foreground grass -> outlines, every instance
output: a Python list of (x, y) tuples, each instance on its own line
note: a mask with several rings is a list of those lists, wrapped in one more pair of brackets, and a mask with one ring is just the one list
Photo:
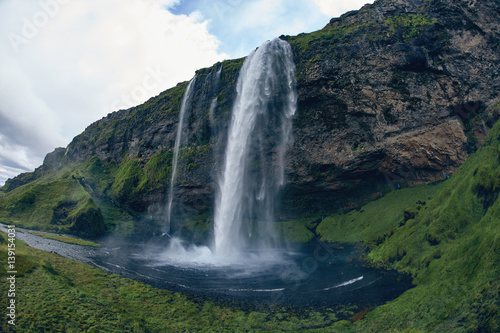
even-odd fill
[[(0, 223), (10, 224), (29, 229), (47, 232), (76, 235), (89, 238), (100, 236), (108, 230), (116, 232), (126, 236), (134, 233), (132, 216), (124, 209), (117, 204), (117, 199), (106, 195), (102, 188), (110, 183), (116, 170), (111, 166), (100, 164), (94, 158), (85, 162), (69, 164), (52, 170), (38, 178), (8, 192), (7, 185), (2, 188), (0, 203)], [(97, 177), (95, 173), (99, 174), (99, 181), (92, 183), (86, 180)]]
[(84, 246), (96, 247), (100, 247), (101, 245), (97, 243), (91, 241), (85, 240), (78, 238), (61, 235), (58, 235), (40, 232), (29, 231), (29, 233), (34, 235), (37, 236), (49, 239), (51, 239), (59, 241), (66, 243), (79, 245)]

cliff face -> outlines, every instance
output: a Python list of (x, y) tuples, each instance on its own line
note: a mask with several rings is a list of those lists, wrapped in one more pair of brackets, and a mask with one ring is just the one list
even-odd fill
[(440, 179), (454, 171), (482, 139), (497, 117), (496, 112), (485, 111), (498, 94), (499, 82), (499, 3), (491, 1), (476, 2), (458, 1), (380, 1), (333, 20), (323, 30), (307, 35), (287, 38), (294, 47), (298, 68), (299, 114), (295, 124), (295, 143), (290, 151), (289, 170), (290, 179), (295, 186), (317, 190), (320, 195), (314, 200), (351, 191), (361, 187), (375, 189), (374, 183), (391, 185)]
[[(494, 0), (468, 1), (381, 0), (332, 20), (324, 29), (313, 33), (280, 37), (291, 43), (297, 68), (298, 110), (294, 123), (294, 140), (286, 156), (286, 180), (282, 213), (289, 215), (344, 207), (396, 186), (442, 179), (445, 173), (451, 174), (480, 143), (499, 116), (498, 95), (500, 84), (500, 4)], [(41, 167), (31, 174), (25, 174), (7, 182), (4, 189), (12, 193), (40, 183), (40, 179), (59, 170), (70, 170), (57, 177), (74, 176), (102, 210), (106, 221), (110, 202), (137, 221), (144, 221), (146, 217), (160, 225), (167, 192), (180, 105), (187, 83), (182, 83), (141, 105), (113, 113), (91, 125), (65, 149), (49, 154)], [(220, 172), (232, 106), (236, 92), (236, 82), (243, 59), (222, 62), (198, 71), (183, 130), (174, 214), (178, 217), (191, 216), (189, 226), (173, 226), (188, 234), (196, 229), (208, 230), (216, 183)]]

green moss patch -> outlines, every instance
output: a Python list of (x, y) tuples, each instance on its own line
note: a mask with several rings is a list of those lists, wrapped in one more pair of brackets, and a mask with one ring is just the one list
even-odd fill
[(317, 228), (317, 233), (321, 236), (321, 240), (331, 242), (363, 242), (368, 243), (377, 242), (381, 242), (387, 233), (404, 223), (405, 217), (411, 209), (410, 207), (414, 205), (425, 208), (426, 204), (436, 193), (442, 187), (442, 183), (433, 185), (423, 186), (403, 189), (391, 192), (381, 198), (371, 202), (357, 210), (346, 213), (339, 213), (326, 217)]
[(300, 243), (306, 243), (310, 241), (314, 238), (314, 233), (310, 230), (315, 227), (316, 223), (315, 223), (314, 219), (296, 219), (298, 220), (285, 221), (281, 221), (276, 224), (278, 232), (281, 238), (291, 242)]
[(104, 221), (100, 210), (78, 180), (73, 177), (68, 177), (51, 181), (48, 177), (45, 179), (24, 185), (6, 194), (0, 202), (0, 221), (4, 223), (13, 224), (24, 227), (37, 230), (62, 232), (91, 237), (102, 235), (105, 231)]

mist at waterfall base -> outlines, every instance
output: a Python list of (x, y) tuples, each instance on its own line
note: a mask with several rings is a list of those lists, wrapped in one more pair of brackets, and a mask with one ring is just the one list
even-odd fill
[[(132, 242), (128, 239), (112, 236), (102, 241), (101, 247), (89, 247), (65, 243), (32, 234), (27, 230), (19, 229), (18, 238), (32, 247), (51, 252), (103, 269), (109, 272), (149, 284), (154, 287), (181, 292), (199, 302), (200, 298), (213, 301), (220, 299), (226, 306), (228, 299), (245, 308), (258, 308), (276, 305), (290, 306), (299, 308), (311, 306), (328, 309), (334, 306), (353, 305), (363, 309), (377, 306), (397, 297), (412, 286), (410, 279), (393, 272), (367, 267), (357, 259), (361, 253), (354, 245), (343, 246), (314, 242), (291, 251), (281, 251), (282, 261), (278, 261), (273, 265), (258, 266), (256, 260), (247, 268), (245, 262), (212, 265), (190, 261), (182, 261), (182, 255), (176, 258), (182, 262), (167, 264), (162, 256), (164, 249), (162, 245), (158, 244)], [(189, 253), (197, 250), (188, 246), (181, 246)]]
[[(363, 309), (378, 306), (396, 298), (412, 286), (411, 279), (396, 272), (367, 267), (359, 258), (362, 252), (353, 245), (339, 245), (314, 242), (292, 249), (274, 249), (267, 259), (258, 253), (243, 253), (240, 258), (226, 261), (219, 260), (213, 255), (208, 247), (198, 247), (178, 239), (173, 239), (170, 246), (175, 255), (165, 252), (163, 246), (156, 244), (133, 244), (111, 238), (99, 248), (92, 249), (90, 253), (88, 248), (82, 249), (83, 256), (89, 257), (91, 265), (149, 284), (155, 287), (180, 292), (195, 299), (219, 300), (226, 304), (228, 300), (244, 307), (257, 308), (277, 305), (298, 308), (307, 308), (312, 306), (316, 309), (350, 305)], [(64, 243), (54, 251), (61, 254), (68, 245)]]
[[(286, 41), (276, 39), (265, 43), (249, 55), (241, 68), (237, 83), (237, 92), (227, 137), (227, 143), (216, 195), (214, 213), (214, 238), (212, 244), (207, 246), (193, 244), (188, 240), (171, 236), (167, 248), (152, 245), (124, 254), (125, 247), (119, 246), (120, 252), (111, 262), (109, 257), (94, 259), (96, 264), (154, 285), (180, 291), (239, 299), (246, 301), (255, 300), (261, 303), (315, 304), (350, 303), (355, 302), (372, 305), (394, 298), (410, 286), (406, 283), (397, 283), (395, 275), (364, 267), (361, 262), (353, 259), (358, 256), (355, 249), (342, 250), (322, 243), (308, 245), (293, 249), (279, 239), (275, 226), (278, 214), (275, 209), (278, 205), (280, 191), (285, 179), (284, 164), (286, 149), (291, 142), (292, 120), (297, 108), (295, 69), (291, 47)], [(189, 84), (183, 97), (176, 137), (173, 170), (168, 200), (168, 231), (174, 195), (178, 152), (182, 141), (184, 116), (196, 79), (196, 75)], [(212, 123), (216, 99), (211, 105), (209, 114)]]

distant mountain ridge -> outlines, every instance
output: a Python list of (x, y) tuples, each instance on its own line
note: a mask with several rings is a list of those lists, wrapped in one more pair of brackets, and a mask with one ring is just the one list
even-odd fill
[[(281, 211), (283, 216), (297, 216), (322, 211), (331, 212), (339, 208), (351, 208), (368, 199), (375, 193), (388, 191), (398, 184), (403, 186), (441, 179), (455, 171), (482, 142), (487, 132), (499, 118), (500, 58), (500, 4), (494, 0), (472, 1), (381, 0), (334, 19), (323, 29), (313, 33), (280, 37), (291, 44), (297, 69), (298, 108), (293, 127), (294, 142), (288, 150), (285, 166), (286, 180)], [(36, 170), (8, 180), (2, 190), (6, 198), (1, 204), (0, 221), (13, 221), (26, 226), (90, 236), (97, 236), (113, 230), (126, 234), (150, 234), (161, 231), (181, 99), (187, 85), (185, 81), (134, 108), (115, 112), (89, 126), (65, 148), (59, 148), (47, 155), (42, 166)], [(175, 197), (175, 231), (201, 242), (209, 238), (216, 181), (220, 173), (238, 74), (244, 58), (222, 62), (198, 71), (184, 132)]]

